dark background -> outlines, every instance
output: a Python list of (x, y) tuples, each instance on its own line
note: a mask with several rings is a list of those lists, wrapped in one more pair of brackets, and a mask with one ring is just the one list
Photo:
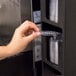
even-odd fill
[(65, 45), (63, 46), (65, 46), (64, 51), (64, 68), (65, 66), (64, 72), (64, 76), (76, 76), (76, 1), (74, 0), (65, 0), (66, 4), (65, 2), (65, 24), (64, 28), (65, 34), (65, 39), (64, 37), (65, 41)]

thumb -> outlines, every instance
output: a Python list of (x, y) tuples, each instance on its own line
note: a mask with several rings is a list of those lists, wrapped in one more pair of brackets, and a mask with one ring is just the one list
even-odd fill
[(27, 36), (26, 39), (29, 43), (30, 42), (39, 36), (40, 36), (40, 32), (33, 32), (33, 33)]

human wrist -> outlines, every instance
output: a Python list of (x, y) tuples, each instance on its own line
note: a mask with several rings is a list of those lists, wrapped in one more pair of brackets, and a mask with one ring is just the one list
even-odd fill
[(8, 50), (8, 54), (9, 56), (13, 56), (19, 54), (21, 51), (22, 53), (23, 48), (22, 50), (21, 47), (17, 44), (14, 42), (12, 41), (6, 46)]
[(9, 57), (9, 48), (6, 46), (0, 46), (0, 60), (4, 59), (8, 57)]

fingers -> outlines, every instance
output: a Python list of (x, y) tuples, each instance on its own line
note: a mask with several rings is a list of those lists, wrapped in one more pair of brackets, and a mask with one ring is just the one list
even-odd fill
[(27, 41), (28, 44), (30, 42), (40, 35), (40, 31), (39, 33), (40, 30), (39, 29), (33, 22), (29, 21), (25, 21), (24, 23), (20, 25), (20, 26), (17, 30), (17, 31), (19, 35), (20, 36), (24, 39), (25, 43)]
[(20, 31), (24, 32), (28, 30), (32, 30), (31, 29), (36, 32), (40, 32), (39, 31), (38, 27), (32, 22), (30, 21), (26, 21), (22, 24), (21, 25), (19, 28)]
[(28, 42), (30, 42), (42, 34), (39, 32), (33, 32), (33, 33), (26, 37), (25, 40), (27, 39)]
[(31, 24), (28, 26), (36, 32), (39, 32), (40, 31), (38, 27), (32, 22), (28, 22)]

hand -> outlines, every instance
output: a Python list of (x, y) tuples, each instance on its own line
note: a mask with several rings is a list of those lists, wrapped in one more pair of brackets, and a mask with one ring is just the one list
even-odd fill
[(13, 54), (16, 54), (22, 52), (24, 48), (26, 48), (29, 43), (33, 40), (40, 35), (40, 33), (38, 27), (33, 23), (29, 21), (26, 21), (18, 27), (15, 31), (15, 32), (11, 41), (7, 46), (9, 49), (10, 47), (9, 54), (15, 55)]

